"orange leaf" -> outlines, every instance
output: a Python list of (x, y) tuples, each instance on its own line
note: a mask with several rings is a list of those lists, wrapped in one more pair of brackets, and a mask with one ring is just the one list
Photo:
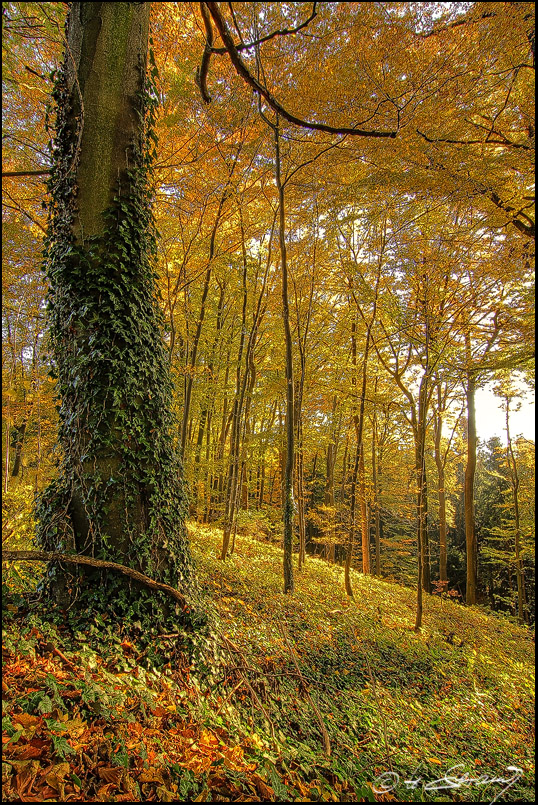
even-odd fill
[(33, 716), (29, 714), (25, 713), (21, 713), (13, 716), (13, 720), (14, 724), (20, 724), (24, 729), (28, 729), (29, 727), (37, 725), (40, 721), (41, 717), (37, 716)]

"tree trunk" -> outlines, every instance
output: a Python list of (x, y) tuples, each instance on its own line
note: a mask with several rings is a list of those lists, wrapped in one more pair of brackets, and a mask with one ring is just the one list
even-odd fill
[(275, 172), (279, 203), (279, 239), (281, 262), (282, 290), (282, 311), (284, 327), (286, 364), (286, 454), (283, 484), (283, 509), (284, 531), (283, 539), (284, 555), (284, 593), (292, 593), (294, 588), (292, 557), (293, 541), (294, 499), (293, 478), (295, 440), (294, 414), (293, 352), (289, 310), (287, 253), (285, 235), (285, 206), (284, 187), (281, 178), (280, 143), (278, 124), (274, 127), (275, 141)]
[(364, 452), (361, 441), (361, 451), (359, 465), (359, 488), (361, 519), (361, 536), (362, 558), (362, 572), (366, 574), (370, 574), (370, 550), (366, 495), (364, 456)]
[(440, 562), (439, 569), (439, 580), (446, 585), (448, 581), (447, 576), (447, 530), (446, 509), (445, 478), (444, 461), (441, 453), (442, 419), (440, 413), (436, 413), (434, 420), (435, 458), (438, 476), (439, 527)]
[(526, 596), (524, 570), (521, 555), (521, 532), (519, 502), (519, 478), (516, 459), (514, 452), (510, 433), (509, 422), (510, 400), (505, 396), (506, 410), (507, 454), (509, 468), (514, 508), (515, 530), (515, 556), (516, 578), (518, 597), (518, 619), (520, 623), (529, 623), (529, 616), (526, 601)]
[(25, 434), (27, 425), (27, 421), (23, 421), (21, 425), (14, 430), (16, 434), (15, 453), (14, 462), (11, 474), (12, 478), (18, 476), (21, 468), (23, 447)]
[[(54, 164), (49, 187), (52, 197), (46, 259), (50, 288), (50, 334), (61, 405), (59, 416), (59, 441), (64, 455), (58, 477), (45, 491), (38, 510), (38, 542), (44, 549), (90, 556), (127, 565), (173, 587), (190, 588), (194, 580), (184, 522), (186, 504), (179, 463), (172, 444), (171, 387), (168, 354), (161, 336), (162, 316), (156, 297), (154, 274), (155, 237), (147, 186), (152, 154), (149, 135), (155, 102), (146, 79), (150, 3), (72, 3), (68, 14), (66, 55), (56, 85), (57, 116)], [(87, 594), (92, 594), (91, 606), (98, 606), (96, 591), (101, 588), (100, 603), (116, 612), (131, 611), (128, 597), (118, 594), (119, 579), (106, 576), (96, 575), (79, 596), (59, 564), (48, 578), (57, 600), (64, 606), (77, 599), (77, 606), (88, 606)]]
[(229, 171), (229, 176), (220, 198), (215, 219), (210, 238), (207, 268), (205, 277), (196, 329), (190, 352), (188, 367), (185, 375), (184, 392), (184, 406), (182, 422), (180, 432), (180, 455), (182, 462), (184, 459), (188, 435), (187, 424), (189, 420), (193, 383), (198, 351), (206, 309), (206, 303), (210, 285), (213, 261), (215, 253), (216, 236), (222, 215), (224, 205), (230, 193), (229, 188), (230, 182), (238, 160), (241, 149), (240, 145)]
[[(326, 557), (329, 562), (334, 563), (335, 559), (335, 549), (334, 526), (335, 511), (334, 510), (335, 503), (334, 492), (334, 469), (336, 453), (336, 446), (334, 441), (330, 441), (327, 446), (326, 457), (326, 483), (324, 499), (324, 504), (332, 510), (328, 515), (331, 524), (328, 529), (329, 542), (326, 545)], [(336, 401), (336, 396), (333, 405), (333, 417)], [(334, 431), (332, 437), (334, 440)]]
[(467, 407), (467, 457), (464, 480), (464, 511), (466, 542), (466, 559), (467, 563), (466, 582), (466, 604), (475, 604), (477, 599), (477, 549), (474, 512), (474, 482), (476, 467), (476, 449), (477, 443), (475, 405), (475, 394), (476, 382), (473, 374), (468, 374), (466, 393)]
[(375, 529), (375, 547), (376, 553), (375, 572), (376, 576), (381, 577), (380, 562), (380, 545), (381, 533), (380, 522), (378, 482), (377, 449), (377, 425), (375, 413), (374, 414), (372, 428), (372, 471), (373, 493), (373, 505)]

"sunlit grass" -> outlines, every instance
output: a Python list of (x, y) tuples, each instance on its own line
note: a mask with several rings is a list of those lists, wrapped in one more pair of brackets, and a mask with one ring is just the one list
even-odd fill
[[(305, 567), (295, 574), (295, 593), (291, 596), (282, 593), (282, 552), (279, 547), (244, 535), (237, 538), (234, 554), (223, 562), (218, 558), (222, 536), (220, 530), (190, 523), (189, 532), (201, 582), (213, 599), (223, 628), (253, 662), (262, 664), (267, 657), (285, 667), (290, 661), (290, 649), (280, 631), (284, 624), (329, 726), (356, 715), (372, 739), (361, 748), (361, 758), (378, 773), (388, 768), (385, 734), (392, 764), (408, 773), (419, 763), (447, 769), (462, 762), (466, 770), (500, 776), (508, 765), (520, 766), (528, 783), (533, 776), (533, 724), (534, 680), (533, 643), (528, 632), (506, 619), (435, 596), (425, 596), (423, 629), (414, 633), (415, 590), (352, 570), (354, 599), (346, 598), (342, 567), (327, 564), (322, 558), (308, 557)], [(322, 682), (338, 685), (331, 693)], [(465, 795), (477, 798), (479, 793), (465, 790)]]

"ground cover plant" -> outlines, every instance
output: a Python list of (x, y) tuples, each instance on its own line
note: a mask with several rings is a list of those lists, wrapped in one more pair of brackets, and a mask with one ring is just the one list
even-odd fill
[(492, 801), (504, 788), (503, 801), (532, 800), (533, 673), (531, 636), (512, 622), (434, 595), (428, 601), (428, 621), (419, 633), (412, 630), (413, 592), (406, 587), (353, 572), (357, 593), (352, 601), (344, 594), (343, 569), (313, 558), (302, 568), (294, 598), (282, 594), (279, 572), (282, 549), (249, 536), (237, 537), (234, 554), (224, 566), (218, 560), (221, 530), (190, 524), (189, 533), (199, 575), (215, 629), (211, 641), (181, 636), (122, 634), (100, 617), (88, 629), (77, 631), (59, 618), (56, 624), (11, 589), (3, 634), (3, 782), (8, 801), (143, 801), (147, 800), (242, 801), (390, 801)]

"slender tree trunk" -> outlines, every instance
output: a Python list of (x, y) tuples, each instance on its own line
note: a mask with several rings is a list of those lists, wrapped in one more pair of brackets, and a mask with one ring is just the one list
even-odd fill
[(510, 473), (511, 486), (514, 508), (515, 530), (515, 556), (516, 578), (518, 597), (518, 619), (520, 623), (529, 623), (529, 616), (526, 601), (525, 578), (523, 565), (521, 557), (521, 534), (519, 500), (519, 478), (516, 459), (513, 448), (510, 432), (509, 422), (510, 400), (505, 396), (506, 412), (507, 456)]
[(16, 437), (15, 454), (11, 476), (14, 477), (18, 476), (21, 468), (24, 439), (27, 426), (27, 422), (25, 419), (16, 430)]
[(283, 509), (284, 531), (283, 541), (284, 553), (284, 593), (293, 593), (294, 587), (292, 558), (293, 538), (294, 502), (293, 477), (295, 440), (294, 411), (293, 350), (290, 322), (288, 290), (288, 275), (287, 254), (285, 232), (285, 202), (284, 187), (281, 176), (280, 141), (278, 122), (274, 129), (275, 139), (275, 169), (276, 181), (279, 203), (279, 239), (281, 263), (282, 287), (282, 310), (285, 339), (286, 371), (286, 452), (285, 469), (283, 483)]
[(476, 429), (475, 396), (476, 381), (474, 375), (470, 373), (467, 379), (466, 395), (467, 405), (467, 457), (464, 480), (464, 517), (465, 523), (467, 568), (466, 579), (466, 604), (475, 604), (477, 600), (477, 548), (475, 528), (474, 505), (474, 483), (476, 468), (476, 454), (477, 440)]
[[(334, 528), (334, 518), (335, 514), (334, 509), (335, 502), (334, 495), (334, 471), (336, 446), (334, 441), (330, 441), (327, 446), (326, 455), (326, 483), (324, 501), (325, 505), (330, 508), (331, 512), (329, 516), (331, 520), (331, 525), (329, 528), (329, 541), (326, 546), (326, 555), (329, 562), (334, 563), (335, 555)], [(333, 418), (336, 404), (336, 396), (333, 402)], [(332, 437), (334, 440), (334, 431)]]
[(4, 494), (7, 494), (8, 490), (8, 481), (10, 473), (9, 471), (10, 467), (10, 447), (11, 435), (10, 418), (9, 401), (8, 403), (6, 417), (5, 453), (4, 478)]
[(448, 581), (447, 576), (447, 528), (446, 511), (445, 478), (444, 463), (441, 451), (442, 425), (442, 418), (440, 413), (436, 413), (434, 420), (435, 458), (438, 476), (439, 527), (440, 560), (439, 571), (439, 580), (446, 585)]
[(249, 416), (250, 404), (255, 377), (255, 368), (253, 357), (259, 327), (266, 309), (262, 307), (264, 297), (269, 266), (268, 262), (260, 293), (258, 297), (254, 318), (245, 351), (245, 368), (241, 372), (246, 328), (247, 294), (247, 257), (241, 207), (240, 214), (242, 241), (243, 263), (243, 297), (242, 320), (236, 379), (236, 391), (232, 419), (232, 430), (228, 476), (222, 550), (220, 555), (223, 561), (226, 557), (231, 533), (234, 526), (238, 505), (238, 497), (241, 492), (241, 482), (239, 476), (241, 469), (241, 432), (245, 399), (247, 410), (244, 418), (245, 426)]
[(229, 173), (228, 179), (220, 198), (215, 219), (210, 238), (208, 261), (200, 305), (200, 309), (195, 332), (186, 369), (184, 387), (184, 403), (183, 414), (180, 432), (180, 458), (184, 461), (188, 433), (187, 424), (189, 420), (193, 385), (197, 356), (206, 310), (206, 304), (210, 286), (215, 249), (216, 238), (222, 215), (225, 202), (230, 194), (229, 185), (241, 151), (241, 146), (236, 154)]
[[(372, 472), (373, 494), (373, 506), (375, 530), (375, 548), (376, 554), (375, 573), (377, 577), (381, 576), (380, 563), (380, 515), (379, 510), (378, 487), (377, 456), (377, 424), (375, 412), (374, 413), (372, 427)], [(377, 380), (376, 387), (377, 389)]]
[(305, 564), (306, 558), (306, 533), (305, 510), (304, 477), (304, 454), (302, 430), (302, 420), (299, 429), (299, 446), (297, 468), (298, 504), (299, 536), (299, 570)]
[(361, 537), (362, 559), (362, 571), (366, 574), (370, 574), (370, 545), (368, 523), (366, 495), (364, 456), (364, 451), (361, 443), (361, 452), (359, 464), (359, 487), (361, 518)]
[(242, 313), (236, 375), (236, 388), (233, 409), (229, 464), (227, 479), (223, 536), (223, 543), (221, 553), (222, 561), (226, 558), (235, 516), (238, 485), (240, 437), (245, 386), (243, 382), (246, 378), (247, 368), (245, 368), (245, 379), (242, 375), (242, 364), (246, 330), (247, 290), (247, 263), (244, 239), (244, 233), (242, 233), (243, 264), (242, 281)]

